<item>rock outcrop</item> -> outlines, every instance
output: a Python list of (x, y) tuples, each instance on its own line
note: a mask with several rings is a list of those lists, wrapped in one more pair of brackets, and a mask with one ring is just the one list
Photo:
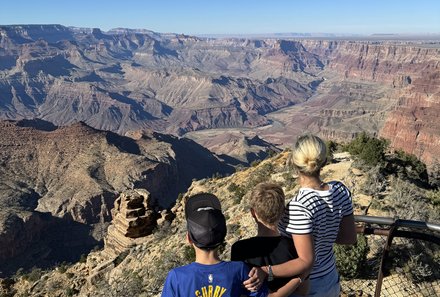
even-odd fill
[(204, 132), (192, 133), (187, 134), (186, 137), (190, 138), (197, 142), (227, 161), (232, 164), (250, 165), (253, 161), (262, 160), (272, 155), (281, 151), (277, 146), (262, 139), (257, 135), (253, 135), (240, 132), (228, 131), (220, 134), (214, 133), (208, 130)]
[(146, 189), (150, 192), (149, 207), (158, 209), (170, 207), (174, 202), (179, 192), (184, 192), (193, 179), (211, 176), (216, 172), (231, 173), (233, 168), (218, 160), (213, 154), (193, 141), (163, 134), (143, 132), (137, 134), (135, 138), (121, 136), (111, 132), (96, 130), (82, 123), (61, 127), (40, 120), (0, 121), (0, 134), (2, 138), (0, 145), (0, 259), (3, 273), (14, 271), (14, 267), (31, 267), (37, 263), (48, 265), (55, 262), (76, 261), (80, 254), (84, 253), (96, 246), (106, 233), (106, 226), (112, 217), (111, 212), (118, 193), (131, 189)]
[(107, 235), (105, 239), (105, 250), (113, 252), (116, 255), (134, 246), (142, 243), (144, 237), (152, 233), (153, 229), (157, 226), (157, 220), (159, 216), (158, 212), (154, 210), (149, 192), (141, 189), (122, 192), (115, 201), (114, 207), (112, 210), (112, 224), (109, 226)]

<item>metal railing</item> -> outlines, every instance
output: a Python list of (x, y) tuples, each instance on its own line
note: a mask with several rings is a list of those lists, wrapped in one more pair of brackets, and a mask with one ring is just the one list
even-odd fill
[(363, 272), (354, 279), (343, 279), (341, 283), (344, 296), (419, 296), (440, 296), (440, 225), (418, 221), (404, 220), (396, 218), (367, 216), (354, 216), (357, 223), (357, 232), (366, 236), (368, 241), (369, 251)]

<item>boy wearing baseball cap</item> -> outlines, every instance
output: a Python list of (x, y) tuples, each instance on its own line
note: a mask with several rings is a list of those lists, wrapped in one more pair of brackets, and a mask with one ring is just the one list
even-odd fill
[(249, 270), (248, 266), (242, 262), (227, 262), (219, 259), (217, 248), (223, 243), (227, 231), (225, 218), (221, 210), (221, 203), (215, 195), (207, 193), (201, 193), (193, 196), (188, 199), (185, 206), (185, 212), (187, 223), (187, 240), (191, 243), (195, 250), (196, 257), (195, 262), (174, 269), (169, 272), (162, 292), (162, 297), (187, 296), (203, 297), (250, 296), (287, 296), (291, 291), (272, 293), (269, 295), (267, 287), (264, 285), (255, 292), (250, 292), (245, 289), (242, 284), (248, 278)]

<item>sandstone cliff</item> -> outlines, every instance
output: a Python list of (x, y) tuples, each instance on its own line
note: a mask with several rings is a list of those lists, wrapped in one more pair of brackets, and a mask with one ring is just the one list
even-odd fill
[(379, 135), (390, 140), (392, 147), (404, 150), (417, 156), (429, 164), (437, 158), (439, 151), (440, 137), (436, 131), (440, 131), (440, 125), (437, 117), (440, 112), (440, 49), (426, 44), (394, 44), (390, 42), (386, 42), (316, 41), (303, 41), (304, 46), (311, 52), (325, 59), (326, 68), (334, 70), (347, 79), (361, 79), (365, 81), (378, 82), (390, 89), (387, 95), (392, 103), (390, 111), (385, 114), (384, 121), (375, 132)]
[[(221, 162), (206, 149), (189, 140), (156, 133), (137, 133), (136, 139), (94, 129), (82, 123), (58, 128), (50, 123), (38, 120), (23, 120), (18, 122), (8, 121), (0, 122), (0, 132), (2, 139), (0, 146), (0, 259), (3, 263), (1, 271), (4, 272), (15, 267), (30, 267), (37, 261), (42, 263), (66, 260), (72, 260), (99, 243), (105, 233), (106, 224), (112, 217), (110, 211), (113, 207), (117, 194), (123, 190), (140, 188), (147, 189), (151, 194), (150, 203), (155, 210), (168, 206), (174, 202), (179, 192), (184, 192), (194, 178), (206, 177), (218, 172), (223, 173), (231, 172), (231, 168)], [(63, 249), (68, 247), (72, 253), (64, 253)], [(22, 256), (26, 251), (32, 260)]]
[[(131, 130), (146, 129), (181, 135), (189, 132), (210, 129), (256, 129), (263, 138), (278, 144), (290, 145), (298, 135), (308, 131), (339, 140), (349, 139), (361, 131), (383, 136), (391, 140), (392, 146), (417, 155), (427, 162), (431, 162), (437, 153), (436, 147), (439, 137), (432, 116), (438, 112), (439, 58), (439, 42), (387, 40), (343, 40), (211, 39), (175, 34), (161, 34), (146, 30), (116, 29), (105, 33), (98, 29), (68, 28), (58, 25), (0, 26), (0, 90), (3, 95), (0, 101), (0, 119), (42, 118), (63, 126), (80, 120), (93, 127), (123, 134)], [(413, 111), (417, 113), (417, 124), (411, 119)], [(429, 107), (430, 112), (415, 109)], [(284, 115), (275, 112), (282, 109)]]

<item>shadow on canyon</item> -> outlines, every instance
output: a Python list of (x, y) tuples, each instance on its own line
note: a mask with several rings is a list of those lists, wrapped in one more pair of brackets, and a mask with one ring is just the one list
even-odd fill
[(52, 268), (64, 262), (72, 263), (80, 261), (81, 257), (89, 253), (92, 249), (103, 246), (103, 241), (99, 241), (91, 236), (93, 227), (67, 219), (54, 217), (49, 213), (37, 213), (44, 225), (38, 235), (32, 241), (28, 243), (26, 248), (16, 256), (5, 259), (0, 268), (0, 277), (7, 277), (12, 275), (20, 269), (27, 272), (35, 268), (45, 269)]

